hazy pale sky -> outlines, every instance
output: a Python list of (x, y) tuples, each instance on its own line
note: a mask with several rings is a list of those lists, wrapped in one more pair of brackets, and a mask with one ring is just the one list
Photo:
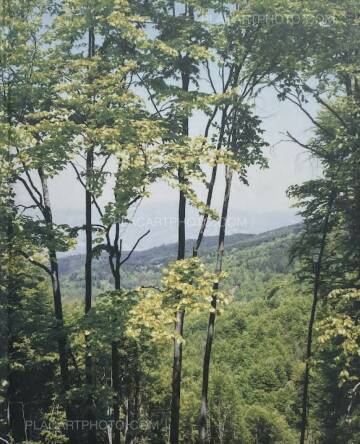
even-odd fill
[[(235, 178), (232, 190), (227, 233), (257, 233), (298, 222), (296, 213), (286, 195), (286, 190), (290, 185), (302, 182), (321, 174), (320, 167), (304, 150), (293, 143), (284, 141), (286, 130), (302, 141), (306, 141), (311, 135), (311, 122), (296, 106), (288, 102), (279, 102), (274, 91), (266, 87), (256, 100), (256, 111), (262, 120), (262, 127), (266, 130), (265, 139), (270, 145), (266, 153), (269, 160), (269, 169), (260, 171), (257, 167), (250, 169), (248, 176), (250, 186), (246, 187)], [(133, 217), (133, 224), (125, 227), (122, 234), (124, 248), (130, 248), (138, 237), (150, 228), (151, 232), (137, 248), (142, 249), (177, 241), (177, 217), (178, 191), (170, 189), (165, 183), (156, 183), (151, 190), (151, 197), (143, 200)], [(85, 199), (83, 187), (77, 182), (73, 169), (69, 169), (57, 176), (49, 185), (54, 216), (57, 223), (67, 223), (71, 225), (82, 225), (85, 221)], [(193, 238), (197, 236), (201, 219), (195, 210), (187, 207), (187, 238)], [(213, 202), (213, 207), (219, 210), (222, 202), (224, 187), (223, 171), (219, 171)], [(204, 122), (200, 116), (192, 119), (190, 127), (192, 134), (203, 134)], [(215, 235), (218, 231), (218, 223), (210, 221), (206, 235)], [(103, 198), (104, 203), (112, 198), (111, 184), (107, 185)], [(84, 236), (81, 234), (75, 253), (84, 251)], [(310, 103), (307, 108), (313, 113), (317, 112), (315, 105)], [(25, 193), (21, 185), (18, 189), (21, 198)], [(215, 86), (220, 86), (219, 79), (214, 78)], [(198, 188), (200, 195), (203, 190)]]
[[(285, 131), (289, 131), (304, 142), (311, 136), (311, 125), (306, 116), (289, 102), (279, 102), (274, 91), (266, 90), (256, 99), (257, 114), (263, 119), (263, 127), (266, 131), (265, 137), (270, 146), (266, 153), (269, 160), (269, 169), (263, 171), (253, 167), (249, 172), (249, 187), (243, 186), (236, 177), (233, 187), (230, 207), (228, 233), (244, 232), (255, 233), (294, 223), (298, 221), (286, 195), (286, 189), (292, 184), (300, 183), (321, 173), (319, 166), (304, 150), (293, 143), (286, 141)], [(177, 233), (177, 215), (178, 193), (163, 183), (157, 183), (152, 188), (151, 197), (143, 200), (135, 214), (133, 224), (124, 228), (122, 236), (125, 248), (129, 248), (139, 235), (150, 229), (151, 233), (144, 239), (139, 247), (141, 249), (176, 241)], [(73, 171), (68, 170), (62, 173), (51, 182), (50, 189), (56, 223), (84, 224), (84, 191), (74, 176)], [(201, 219), (193, 208), (188, 208), (187, 238), (196, 236)], [(219, 209), (222, 201), (224, 184), (223, 171), (221, 170), (218, 177), (214, 199), (214, 207)], [(191, 132), (195, 133), (203, 127), (203, 122), (193, 119)], [(217, 234), (218, 224), (213, 222), (209, 224), (208, 234)], [(112, 198), (111, 185), (104, 193), (104, 201)], [(83, 239), (79, 238), (78, 252), (83, 250)], [(315, 106), (310, 104), (310, 110), (315, 111)]]

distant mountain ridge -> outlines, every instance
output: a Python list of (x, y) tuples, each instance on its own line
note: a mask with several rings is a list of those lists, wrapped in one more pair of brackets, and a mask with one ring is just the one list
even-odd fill
[[(227, 249), (239, 246), (245, 248), (258, 245), (264, 242), (266, 242), (300, 232), (302, 224), (295, 224), (288, 226), (282, 227), (259, 234), (252, 234), (238, 233), (226, 236), (225, 245)], [(140, 266), (144, 265), (149, 266), (158, 266), (176, 258), (177, 244), (171, 243), (151, 248), (146, 250), (134, 251), (126, 266)], [(59, 268), (61, 274), (68, 274), (72, 272), (85, 262), (85, 254), (77, 254), (63, 257), (59, 259)], [(200, 251), (200, 255), (208, 254), (217, 247), (218, 241), (218, 236), (204, 236)], [(94, 267), (103, 266), (108, 266), (108, 258), (107, 254), (102, 254), (98, 259), (94, 261)], [(195, 243), (195, 239), (188, 239), (186, 242), (186, 248), (187, 254), (191, 254), (193, 247)], [(124, 258), (129, 252), (123, 251)]]

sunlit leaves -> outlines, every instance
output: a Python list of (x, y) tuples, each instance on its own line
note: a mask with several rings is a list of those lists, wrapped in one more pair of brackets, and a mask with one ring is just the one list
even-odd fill
[[(165, 269), (160, 288), (142, 288), (138, 289), (140, 295), (142, 295), (138, 303), (133, 309), (128, 329), (128, 334), (132, 337), (137, 338), (141, 331), (148, 332), (153, 340), (161, 340), (173, 338), (175, 333), (171, 328), (175, 320), (175, 313), (179, 310), (190, 312), (208, 311), (211, 308), (210, 303), (215, 293), (220, 305), (230, 302), (228, 296), (218, 291), (214, 290), (214, 284), (219, 282), (225, 278), (226, 273), (211, 273), (207, 271), (204, 264), (197, 258), (190, 258), (172, 263)], [(177, 336), (177, 340), (181, 341), (183, 339)]]
[(324, 318), (320, 321), (317, 328), (319, 335), (317, 340), (320, 349), (325, 353), (327, 349), (331, 349), (336, 353), (335, 364), (339, 369), (338, 374), (338, 384), (341, 386), (346, 383), (350, 383), (354, 387), (359, 381), (359, 376), (356, 370), (356, 363), (360, 358), (360, 328), (358, 316), (360, 304), (360, 292), (356, 289), (347, 289), (343, 290), (335, 290), (328, 296), (328, 311)]

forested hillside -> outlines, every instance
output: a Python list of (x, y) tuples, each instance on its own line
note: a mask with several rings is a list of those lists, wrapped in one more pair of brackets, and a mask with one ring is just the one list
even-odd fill
[[(297, 443), (298, 417), (301, 406), (302, 374), (304, 367), (303, 357), (308, 313), (311, 306), (311, 299), (306, 286), (297, 282), (295, 275), (298, 264), (290, 264), (290, 248), (301, 234), (301, 226), (292, 226), (259, 235), (234, 235), (230, 238), (224, 265), (228, 275), (224, 283), (224, 289), (230, 297), (227, 305), (222, 308), (218, 318), (212, 358), (212, 376), (209, 388), (211, 399), (210, 407), (212, 413), (210, 426), (215, 440), (222, 443), (241, 442), (273, 442), (287, 444)], [(136, 345), (124, 338), (123, 383), (138, 396), (139, 407), (146, 416), (139, 427), (136, 421), (136, 436), (146, 441), (163, 442), (161, 436), (168, 434), (170, 400), (166, 388), (171, 382), (167, 369), (171, 364), (171, 356), (164, 337), (151, 345), (144, 343)], [(19, 338), (33, 338), (18, 356), (17, 361), (19, 375), (25, 414), (32, 420), (37, 420), (33, 404), (34, 392), (26, 383), (35, 370), (49, 391), (53, 390), (51, 379), (55, 343), (45, 340), (51, 325), (50, 300), (41, 276), (32, 275), (31, 282), (38, 290), (25, 296), (27, 301), (18, 315), (23, 318), (22, 329), (18, 332)], [(199, 375), (201, 370), (204, 341), (203, 334), (207, 321), (206, 315), (199, 313), (190, 315), (184, 329), (184, 347), (182, 411), (181, 433), (186, 443), (196, 442), (196, 413), (199, 408), (198, 394), (201, 389)], [(83, 345), (77, 340), (81, 318), (81, 295), (85, 292), (79, 268), (82, 261), (81, 255), (60, 260), (63, 278), (64, 308), (68, 320), (68, 327), (74, 339), (74, 353)], [(145, 285), (159, 285), (160, 277), (159, 267), (166, 266), (174, 252), (173, 244), (159, 249), (139, 252), (124, 274), (129, 286)], [(313, 385), (313, 390), (317, 395), (312, 404), (311, 424), (316, 433), (312, 439), (320, 439), (326, 429), (326, 417), (331, 412), (326, 410), (325, 398), (333, 393), (336, 397), (336, 384), (324, 391), (324, 382), (331, 384), (319, 361), (317, 372), (318, 378)], [(99, 324), (95, 313), (90, 330), (94, 327), (104, 329), (93, 348), (96, 365), (103, 369), (109, 356), (106, 341), (108, 324)], [(100, 311), (109, 309), (101, 302), (106, 288), (111, 291), (112, 278), (106, 268), (106, 261), (99, 260), (95, 273), (95, 286), (103, 291), (98, 293)], [(204, 243), (203, 256), (208, 268), (212, 268), (216, 252), (211, 238)], [(29, 351), (39, 354), (36, 367), (24, 367)], [(60, 414), (56, 408), (48, 419), (51, 425)], [(99, 386), (99, 397), (108, 396), (106, 386)], [(37, 337), (39, 325), (46, 336)], [(58, 439), (51, 426), (50, 439)], [(124, 433), (126, 425), (125, 421), (121, 426)], [(99, 436), (106, 436), (103, 429)], [(156, 251), (163, 252), (157, 258)]]
[[(283, 276), (291, 273), (290, 260), (290, 250), (296, 235), (301, 229), (301, 225), (295, 225), (256, 235), (246, 234), (234, 234), (226, 238), (226, 244), (225, 267), (229, 275), (225, 283), (226, 289), (231, 291), (236, 299), (248, 299), (262, 293), (266, 283), (274, 278)], [(158, 285), (161, 277), (161, 269), (166, 266), (176, 256), (176, 244), (170, 244), (144, 251), (135, 252), (122, 269), (122, 283), (125, 288), (133, 288), (137, 286), (145, 286)], [(65, 300), (76, 298), (81, 300), (84, 290), (84, 279), (82, 267), (84, 260), (82, 255), (62, 257), (59, 261), (60, 272), (63, 277), (64, 294)], [(95, 294), (100, 294), (105, 291), (109, 291), (114, 287), (113, 277), (109, 269), (107, 256), (103, 255), (95, 261), (93, 269)], [(210, 269), (214, 266), (216, 255), (217, 237), (204, 237), (201, 254), (204, 261)], [(188, 239), (187, 244), (187, 253), (191, 252), (194, 240)], [(124, 252), (125, 257), (128, 252)]]

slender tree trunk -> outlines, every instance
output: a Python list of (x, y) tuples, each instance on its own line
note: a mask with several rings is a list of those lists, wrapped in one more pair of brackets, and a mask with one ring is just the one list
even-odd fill
[[(174, 341), (173, 372), (172, 379), (172, 394), (171, 413), (170, 436), (170, 444), (179, 444), (179, 434), (180, 412), (181, 381), (182, 365), (182, 343), (175, 338)], [(177, 337), (182, 337), (184, 324), (185, 310), (178, 310), (176, 314), (175, 335)]]
[[(216, 180), (218, 168), (218, 164), (215, 164), (212, 169), (211, 177), (209, 183), (206, 204), (207, 207), (210, 208), (212, 202), (213, 192)], [(201, 245), (204, 235), (208, 220), (208, 214), (206, 211), (203, 217), (202, 222), (196, 242), (194, 248), (193, 253), (194, 257), (198, 255), (198, 251)], [(221, 146), (222, 146), (225, 129), (225, 124), (227, 112), (227, 107), (222, 112), (222, 116), (221, 121), (219, 137), (217, 144), (217, 150), (220, 150)]]
[(134, 420), (135, 420), (138, 425), (139, 423), (140, 418), (141, 398), (141, 374), (139, 370), (139, 356), (138, 351), (136, 348), (135, 356), (136, 368), (134, 372)]
[[(85, 277), (85, 311), (86, 315), (90, 310), (92, 305), (92, 195), (89, 189), (86, 189), (86, 242)], [(87, 154), (86, 167), (86, 172), (89, 182), (89, 178), (92, 173), (93, 165), (93, 151), (91, 148)]]
[[(203, 363), (202, 386), (201, 401), (201, 406), (199, 422), (199, 439), (200, 443), (205, 443), (207, 434), (208, 393), (209, 377), (212, 346), (215, 330), (215, 326), (217, 303), (217, 298), (216, 293), (219, 287), (219, 283), (214, 283), (213, 288), (215, 292), (211, 304), (211, 311), (209, 316), (207, 334)], [(220, 226), (216, 268), (216, 273), (221, 273), (224, 251), (224, 246), (226, 230), (226, 226), (233, 174), (231, 170), (226, 169), (226, 182)]]
[[(170, 431), (170, 440), (171, 444), (177, 444), (179, 440), (180, 404), (181, 388), (182, 358), (182, 343), (175, 339), (183, 335), (183, 331), (185, 312), (184, 310), (178, 310), (176, 314), (173, 363), (172, 386), (171, 416)], [(181, 260), (185, 258), (185, 218), (186, 200), (183, 192), (180, 192), (179, 207), (179, 231), (178, 254), (177, 259)], [(179, 178), (181, 173), (179, 171)]]
[(112, 346), (112, 379), (114, 395), (113, 410), (114, 431), (114, 435), (113, 444), (120, 444), (121, 437), (120, 432), (119, 426), (120, 414), (120, 398), (119, 400), (120, 394), (120, 367), (119, 369), (120, 359), (118, 347), (118, 343), (113, 341)]
[(140, 392), (140, 384), (141, 378), (139, 368), (140, 370), (139, 354), (136, 343), (135, 345), (134, 351), (133, 364), (128, 369), (128, 381), (127, 385), (128, 401), (127, 410), (128, 422), (127, 420), (128, 426), (126, 432), (125, 440), (125, 444), (130, 444), (138, 441), (141, 430), (139, 426), (140, 422), (140, 405), (141, 401)]
[(127, 400), (126, 419), (126, 425), (125, 444), (130, 444), (134, 441), (136, 434), (135, 411), (135, 399), (134, 395), (135, 391), (134, 382), (134, 370), (132, 367), (131, 362), (128, 362), (126, 368), (126, 396)]
[[(114, 395), (113, 410), (113, 419), (115, 428), (114, 431), (114, 444), (120, 444), (121, 436), (119, 427), (120, 415), (121, 393), (120, 370), (119, 341), (113, 341), (111, 346), (112, 348), (112, 378)], [(115, 250), (115, 266), (112, 257), (109, 258), (112, 264), (113, 275), (115, 284), (115, 290), (120, 290), (121, 286), (120, 270), (121, 248), (119, 251), (119, 234), (120, 228), (119, 223), (117, 223), (115, 229), (116, 230), (114, 246)]]
[[(185, 312), (184, 310), (178, 310), (176, 314), (173, 363), (172, 386), (171, 416), (170, 429), (170, 444), (178, 444), (179, 440), (180, 406), (181, 388), (182, 360), (182, 342), (179, 342), (177, 338), (182, 337), (183, 335)], [(178, 254), (177, 259), (182, 261), (185, 257), (185, 225), (186, 199), (184, 193), (180, 191), (179, 207), (178, 248)], [(183, 181), (182, 172), (179, 170), (179, 182)]]
[[(170, 444), (179, 444), (180, 407), (181, 388), (182, 368), (182, 343), (176, 339), (180, 335), (182, 338), (183, 333), (185, 314), (185, 310), (178, 310), (176, 314), (173, 356), (172, 389), (170, 428)], [(178, 220), (178, 249), (177, 260), (181, 260), (185, 259), (185, 254), (186, 232), (185, 226), (186, 210), (186, 198), (184, 193), (180, 188), (179, 197)], [(189, 66), (186, 66), (188, 62), (186, 55), (183, 59), (184, 67), (181, 73), (182, 85), (182, 91), (189, 92), (190, 78)], [(183, 136), (189, 136), (189, 120), (186, 116), (183, 121)], [(185, 183), (186, 179), (181, 168), (178, 171), (178, 179), (180, 187)], [(190, 18), (194, 20), (194, 12), (192, 7), (188, 5), (187, 13)]]
[(308, 326), (306, 357), (306, 363), (303, 388), (302, 403), (301, 429), (300, 440), (300, 444), (304, 444), (308, 420), (308, 409), (310, 373), (312, 353), (313, 333), (314, 324), (316, 319), (316, 313), (319, 296), (319, 292), (321, 280), (322, 263), (329, 229), (329, 222), (335, 196), (332, 194), (329, 203), (327, 213), (325, 217), (319, 253), (315, 265), (313, 295), (313, 299), (310, 318)]
[[(222, 111), (221, 118), (219, 136), (217, 143), (217, 150), (220, 150), (223, 144), (224, 140), (226, 124), (228, 117), (229, 106), (227, 104)], [(230, 85), (235, 86), (238, 82), (241, 69), (239, 66), (234, 66), (231, 70), (229, 77), (223, 89), (223, 93), (226, 93)], [(206, 205), (210, 208), (212, 202), (213, 192), (217, 175), (218, 165), (216, 164), (213, 168), (209, 184)], [(202, 223), (194, 249), (194, 255), (197, 256), (199, 249), (203, 239), (208, 220), (208, 214), (206, 211), (203, 217)], [(207, 128), (205, 132), (205, 137), (209, 137), (208, 136), (210, 125), (214, 117), (214, 114), (209, 121)]]
[(130, 367), (128, 367), (128, 372), (126, 380), (127, 403), (127, 410), (126, 419), (126, 425), (127, 423), (124, 444), (131, 444), (133, 441), (135, 429), (134, 431), (135, 424), (134, 421), (134, 406), (132, 376)]
[[(60, 283), (59, 270), (56, 251), (54, 248), (49, 248), (48, 252), (49, 257), (51, 277), (55, 316), (57, 323), (57, 328), (58, 332), (57, 337), (57, 342), (63, 394), (65, 399), (67, 393), (70, 388), (70, 379), (67, 348), (68, 340), (64, 328), (62, 301), (62, 296)], [(44, 219), (49, 228), (52, 229), (53, 221), (52, 211), (47, 179), (41, 167), (38, 171), (40, 179), (42, 190), (44, 210)], [(70, 402), (66, 400), (65, 406), (67, 421), (71, 421), (74, 420), (74, 410)], [(77, 442), (76, 430), (73, 430), (70, 426), (69, 431), (70, 444)]]
[[(178, 310), (176, 314), (173, 359), (172, 388), (171, 414), (170, 429), (170, 444), (179, 444), (180, 405), (181, 390), (182, 358), (182, 343), (175, 338), (182, 337), (184, 324), (185, 312), (184, 310)], [(186, 209), (186, 198), (184, 192), (180, 189), (179, 198), (178, 221), (178, 252), (177, 259), (181, 260), (185, 259), (186, 233), (185, 225)], [(189, 77), (187, 74), (183, 74), (183, 90), (188, 92), (189, 84)], [(179, 186), (185, 183), (185, 178), (182, 169), (179, 169), (178, 174)], [(188, 126), (188, 119), (185, 117), (183, 124), (183, 134), (187, 136), (189, 131)]]
[[(92, 303), (92, 202), (91, 181), (93, 173), (94, 155), (94, 151), (93, 147), (90, 147), (87, 152), (86, 159), (86, 179), (85, 202), (86, 221), (85, 225), (86, 235), (86, 252), (85, 275), (85, 311), (86, 315), (90, 311)], [(94, 30), (90, 27), (88, 34), (88, 58), (91, 59), (95, 54), (95, 41)]]
[[(177, 260), (183, 260), (185, 257), (186, 228), (185, 226), (186, 206), (186, 198), (184, 192), (180, 190), (179, 196), (178, 219), (178, 249)], [(181, 185), (185, 183), (185, 179), (183, 175), (183, 171), (179, 169), (178, 177), (179, 175), (179, 184)]]
[[(94, 148), (90, 147), (87, 152), (86, 157), (86, 179), (85, 202), (85, 215), (86, 219), (85, 223), (86, 241), (85, 278), (85, 316), (90, 312), (92, 305), (92, 240), (92, 202), (91, 181), (93, 173), (94, 155)], [(96, 431), (96, 427), (91, 425), (94, 424), (96, 416), (94, 411), (92, 391), (93, 387), (93, 363), (89, 348), (88, 340), (85, 336), (86, 346), (85, 369), (85, 379), (87, 392), (86, 409), (86, 418), (90, 424), (87, 435), (88, 444), (96, 444), (97, 440)], [(90, 27), (88, 34), (88, 58), (91, 59), (95, 54), (95, 38), (94, 29)], [(88, 80), (91, 82), (91, 78)]]
[(135, 425), (134, 420), (134, 403), (132, 397), (132, 390), (131, 377), (129, 377), (128, 386), (127, 385), (128, 390), (127, 407), (127, 425), (125, 437), (125, 444), (131, 444), (133, 441), (134, 434), (135, 430), (134, 429)]
[[(85, 316), (90, 312), (92, 305), (92, 194), (89, 188), (89, 183), (93, 168), (93, 150), (92, 148), (87, 152), (86, 167), (86, 176), (88, 182), (86, 192), (86, 248), (85, 271)], [(86, 345), (85, 370), (85, 379), (87, 391), (86, 412), (87, 419), (90, 423), (88, 434), (88, 444), (96, 444), (96, 429), (90, 425), (95, 419), (95, 415), (93, 409), (93, 399), (92, 395), (93, 381), (93, 363), (90, 351), (87, 337), (85, 337)]]
[(305, 438), (307, 426), (308, 402), (309, 377), (310, 369), (310, 361), (312, 354), (312, 349), (313, 329), (315, 321), (317, 305), (318, 301), (318, 287), (320, 275), (320, 270), (319, 263), (315, 263), (315, 268), (316, 266), (314, 285), (313, 295), (313, 299), (310, 318), (308, 326), (307, 344), (306, 359), (306, 365), (305, 369), (303, 390), (302, 401), (302, 407), (301, 430), (300, 443), (303, 444), (305, 443)]
[[(49, 256), (51, 276), (55, 316), (57, 321), (58, 333), (58, 342), (60, 367), (62, 382), (64, 390), (67, 391), (70, 385), (69, 380), (69, 375), (68, 362), (66, 350), (66, 336), (64, 332), (63, 310), (62, 305), (62, 297), (60, 283), (57, 255), (54, 248), (49, 248)], [(38, 170), (41, 183), (44, 203), (44, 216), (46, 224), (48, 225), (51, 230), (53, 222), (52, 212), (47, 180), (42, 169)]]
[(7, 334), (3, 336), (7, 338), (7, 343), (1, 344), (0, 346), (5, 348), (4, 352), (7, 362), (7, 374), (3, 377), (8, 380), (7, 394), (8, 408), (8, 430), (11, 434), (15, 442), (21, 442), (26, 440), (25, 427), (22, 412), (22, 404), (21, 393), (18, 388), (18, 384), (13, 370), (12, 365), (15, 356), (14, 344), (16, 340), (16, 335), (14, 331), (15, 324), (14, 320), (14, 316), (19, 308), (20, 301), (16, 287), (16, 281), (13, 272), (14, 266), (13, 235), (14, 237), (13, 222), (9, 215), (7, 226), (7, 249), (8, 261), (4, 275), (6, 278), (6, 290), (3, 294), (6, 296), (4, 307), (6, 307), (7, 325), (6, 326)]

